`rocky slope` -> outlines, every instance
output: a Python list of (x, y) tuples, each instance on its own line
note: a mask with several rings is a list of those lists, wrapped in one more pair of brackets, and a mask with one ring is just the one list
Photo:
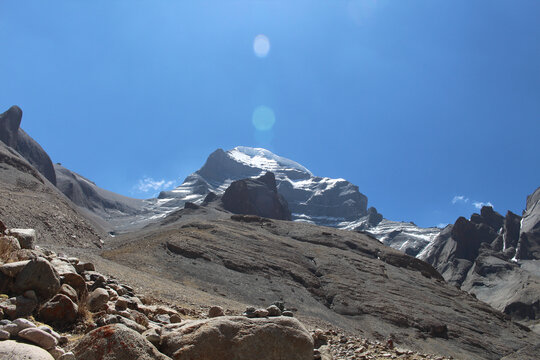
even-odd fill
[(515, 324), (504, 315), (464, 292), (444, 282), (438, 272), (426, 263), (385, 246), (375, 239), (365, 234), (302, 223), (234, 215), (224, 212), (217, 201), (195, 208), (190, 207), (171, 214), (162, 223), (149, 226), (139, 232), (122, 235), (111, 240), (103, 254), (105, 258), (142, 273), (151, 274), (188, 288), (203, 290), (216, 301), (234, 301), (259, 307), (275, 301), (283, 301), (302, 318), (322, 320), (358, 335), (385, 341), (390, 338), (402, 347), (466, 359), (499, 359), (539, 340), (526, 329)]
[(469, 220), (461, 217), (452, 225), (447, 226), (422, 255), (426, 261), (433, 265), (442, 274), (446, 281), (459, 287), (516, 319), (524, 322), (537, 331), (540, 331), (539, 323), (540, 317), (540, 267), (537, 249), (540, 243), (538, 232), (540, 225), (539, 188), (528, 199), (523, 217), (509, 212), (504, 217), (496, 212), (490, 207), (483, 207), (480, 214), (473, 214)]
[(146, 214), (150, 218), (153, 214), (144, 211), (148, 201), (131, 198), (114, 193), (98, 187), (95, 183), (80, 175), (66, 168), (59, 164), (54, 165), (57, 182), (56, 186), (59, 190), (88, 215), (100, 223), (101, 226), (111, 231), (115, 229), (118, 225), (131, 220), (134, 216)]
[(29, 227), (38, 230), (41, 242), (50, 246), (64, 246), (68, 245), (80, 247), (101, 246), (100, 233), (92, 224), (79, 213), (73, 204), (44, 177), (25, 159), (13, 149), (0, 142), (0, 215), (9, 227)]

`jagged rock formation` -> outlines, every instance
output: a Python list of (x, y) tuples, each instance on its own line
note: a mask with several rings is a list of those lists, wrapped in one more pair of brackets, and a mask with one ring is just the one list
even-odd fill
[(239, 214), (256, 215), (273, 219), (284, 220), (291, 220), (291, 214), (289, 210), (287, 202), (282, 195), (278, 194), (274, 173), (268, 172), (261, 177), (254, 179), (246, 179), (234, 181), (227, 189), (221, 198), (225, 209), (234, 213)]
[(9, 109), (0, 115), (0, 140), (20, 154), (48, 180), (54, 185), (56, 185), (56, 177), (52, 162), (50, 158), (40, 145), (25, 132), (20, 127), (22, 116), (22, 111), (18, 106), (13, 106)]
[(509, 211), (504, 217), (496, 212), (490, 207), (483, 207), (480, 214), (473, 214), (469, 220), (461, 217), (452, 225), (446, 227), (424, 253), (423, 259), (433, 265), (442, 274), (446, 281), (474, 294), (480, 299), (518, 320), (522, 320), (533, 328), (539, 330), (538, 325), (540, 318), (540, 268), (537, 250), (539, 242), (538, 231), (540, 227), (540, 211), (538, 195), (540, 188), (533, 195), (529, 196), (523, 218)]

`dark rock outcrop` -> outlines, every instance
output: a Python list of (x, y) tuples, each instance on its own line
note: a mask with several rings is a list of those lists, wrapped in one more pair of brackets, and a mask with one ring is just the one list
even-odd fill
[(56, 185), (56, 177), (52, 162), (48, 155), (39, 144), (20, 128), (22, 117), (22, 111), (18, 106), (13, 106), (1, 115), (0, 113), (0, 140), (10, 147), (16, 150), (20, 154), (47, 179), (54, 185)]
[(540, 192), (538, 189), (533, 195), (529, 196), (523, 218), (509, 211), (504, 217), (496, 212), (490, 207), (483, 207), (480, 214), (472, 214), (470, 221), (461, 217), (452, 225), (443, 230), (435, 240), (423, 260), (433, 265), (443, 276), (445, 280), (473, 294), (497, 309), (534, 328), (540, 319), (540, 268), (536, 260), (540, 259), (538, 248), (540, 243), (537, 231), (540, 227), (540, 207), (538, 203), (540, 199)]
[(236, 181), (231, 184), (222, 197), (223, 206), (227, 210), (237, 214), (254, 215), (281, 220), (291, 220), (291, 216), (286, 199), (278, 193), (274, 173), (268, 172), (264, 175), (256, 179), (245, 179)]

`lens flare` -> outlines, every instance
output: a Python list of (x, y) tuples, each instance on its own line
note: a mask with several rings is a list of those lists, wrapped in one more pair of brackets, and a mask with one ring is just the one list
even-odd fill
[(267, 131), (272, 129), (275, 123), (275, 117), (274, 113), (271, 108), (264, 106), (258, 106), (254, 111), (252, 117), (252, 122), (255, 128), (260, 131)]
[(267, 36), (263, 35), (264, 34), (260, 34), (255, 37), (253, 44), (253, 48), (254, 52), (257, 57), (263, 58), (267, 56), (270, 50), (270, 42)]

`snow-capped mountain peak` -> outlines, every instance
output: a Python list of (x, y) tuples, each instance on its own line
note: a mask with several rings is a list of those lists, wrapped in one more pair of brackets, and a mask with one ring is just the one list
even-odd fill
[(308, 169), (296, 162), (277, 155), (263, 148), (254, 148), (242, 146), (238, 146), (227, 152), (232, 158), (239, 162), (251, 167), (259, 168), (264, 170), (273, 172), (291, 170), (297, 170), (312, 175), (312, 174)]

